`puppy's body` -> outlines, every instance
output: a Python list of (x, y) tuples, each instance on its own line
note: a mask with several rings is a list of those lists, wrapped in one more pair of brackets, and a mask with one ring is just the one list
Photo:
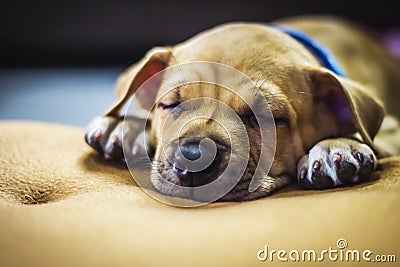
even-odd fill
[[(142, 61), (128, 69), (117, 82), (118, 100), (115, 106), (102, 118), (97, 119), (90, 127), (86, 138), (90, 145), (108, 157), (121, 158), (121, 133), (122, 123), (118, 123), (121, 109), (141, 84), (154, 73), (170, 66), (189, 62), (208, 61), (220, 63), (233, 67), (248, 76), (262, 92), (275, 118), (277, 138), (275, 156), (270, 173), (258, 173), (262, 185), (254, 192), (249, 193), (248, 186), (260, 158), (260, 130), (253, 122), (251, 113), (241, 99), (220, 87), (201, 84), (191, 84), (165, 94), (166, 82), (155, 85), (146, 94), (135, 96), (143, 107), (158, 95), (162, 97), (151, 113), (151, 128), (147, 134), (151, 137), (151, 146), (155, 148), (154, 161), (155, 167), (163, 179), (153, 177), (152, 182), (155, 188), (162, 193), (172, 195), (176, 194), (167, 183), (183, 186), (203, 185), (183, 171), (175, 168), (175, 163), (169, 163), (165, 155), (173, 157), (177, 146), (171, 145), (164, 149), (159, 140), (162, 134), (163, 142), (176, 145), (176, 128), (161, 127), (176, 104), (201, 97), (209, 97), (223, 102), (243, 118), (249, 136), (250, 146), (249, 164), (240, 182), (223, 200), (244, 200), (262, 197), (290, 182), (295, 176), (305, 188), (326, 188), (357, 182), (367, 177), (377, 165), (374, 150), (380, 155), (398, 154), (400, 150), (398, 141), (399, 129), (395, 116), (384, 120), (384, 130), (377, 134), (383, 119), (382, 101), (387, 107), (387, 112), (400, 117), (395, 101), (399, 99), (400, 73), (398, 65), (372, 39), (348, 22), (330, 18), (295, 18), (276, 22), (282, 25), (303, 31), (324, 46), (335, 56), (347, 76), (341, 78), (322, 66), (310, 51), (291, 37), (275, 28), (265, 24), (245, 23), (223, 25), (202, 33), (174, 47), (152, 49)], [(217, 176), (223, 171), (227, 158), (223, 151), (229, 150), (228, 137), (216, 122), (192, 122), (179, 133), (179, 141), (192, 155), (200, 151), (191, 145), (195, 139), (210, 137), (222, 146), (213, 176)], [(136, 123), (131, 120), (124, 137), (135, 143), (136, 136), (142, 136), (137, 130)], [(217, 112), (217, 107), (210, 104), (200, 109), (209, 114)], [(239, 87), (234, 89), (237, 93), (251, 97), (251, 92), (245, 92)], [(181, 112), (176, 116), (175, 120), (185, 120), (187, 113)], [(357, 141), (349, 138), (356, 133), (362, 138)], [(232, 157), (242, 156), (239, 148)], [(172, 78), (167, 70), (164, 81)], [(225, 131), (234, 132), (234, 124)], [(141, 151), (139, 143), (134, 150)], [(371, 143), (376, 134), (376, 144)], [(190, 177), (191, 185), (185, 182)], [(210, 178), (203, 183), (214, 180)]]
[(288, 19), (276, 22), (287, 26), (299, 29), (316, 40), (330, 51), (340, 63), (347, 77), (364, 85), (370, 92), (383, 101), (386, 113), (392, 114), (400, 118), (400, 109), (398, 105), (397, 99), (400, 99), (400, 91), (399, 87), (400, 81), (400, 71), (398, 62), (391, 58), (382, 46), (372, 36), (368, 35), (373, 33), (361, 27), (340, 19), (327, 17), (303, 18), (298, 18)]
[(367, 29), (344, 20), (330, 17), (300, 17), (287, 19), (276, 22), (284, 25), (298, 29), (311, 36), (330, 51), (339, 62), (347, 77), (362, 84), (369, 93), (384, 103), (385, 111), (385, 116), (380, 130), (374, 140), (374, 144), (380, 151), (379, 156), (396, 155), (400, 154), (400, 131), (399, 127), (400, 109), (398, 105), (398, 99), (400, 99), (400, 70), (399, 63), (390, 56), (382, 45), (371, 36), (372, 32)]

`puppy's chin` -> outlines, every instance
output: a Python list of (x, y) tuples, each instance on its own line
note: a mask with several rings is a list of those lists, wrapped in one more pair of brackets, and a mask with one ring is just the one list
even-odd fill
[(213, 191), (212, 188), (216, 189), (214, 186), (207, 190), (205, 187), (215, 181), (215, 179), (212, 179), (208, 182), (200, 185), (194, 186), (188, 186), (179, 179), (171, 166), (171, 168), (161, 170), (161, 172), (153, 173), (151, 176), (151, 182), (154, 188), (160, 193), (164, 195), (185, 199), (207, 203), (215, 201), (213, 195), (217, 194), (217, 192)]
[(177, 177), (173, 178), (169, 177), (169, 178), (164, 177), (161, 173), (153, 173), (151, 176), (151, 182), (154, 188), (160, 193), (167, 196), (176, 197), (180, 198), (193, 200), (198, 201), (203, 201), (199, 199), (196, 199), (192, 192), (185, 187), (180, 186), (179, 184), (179, 180)]

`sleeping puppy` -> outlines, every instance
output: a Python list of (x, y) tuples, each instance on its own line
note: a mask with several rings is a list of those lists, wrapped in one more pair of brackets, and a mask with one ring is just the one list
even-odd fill
[[(237, 185), (219, 200), (226, 201), (242, 201), (260, 198), (296, 180), (306, 189), (322, 189), (357, 183), (368, 178), (377, 166), (377, 158), (400, 153), (400, 128), (397, 120), (400, 116), (398, 101), (400, 97), (400, 68), (382, 47), (357, 26), (337, 18), (325, 17), (298, 17), (278, 21), (273, 24), (233, 23), (222, 25), (201, 33), (184, 42), (171, 47), (158, 47), (149, 51), (143, 59), (124, 72), (117, 81), (117, 100), (114, 106), (102, 116), (97, 118), (89, 125), (85, 138), (88, 144), (108, 159), (123, 161), (122, 138), (132, 140), (131, 153), (140, 156), (146, 146), (152, 150), (153, 168), (158, 174), (151, 179), (154, 188), (163, 194), (173, 195), (177, 193), (167, 185), (172, 184), (187, 187), (201, 186), (214, 181), (227, 167), (230, 156), (240, 158), (241, 150), (231, 148), (229, 136), (237, 126), (228, 122), (223, 127), (214, 120), (189, 122), (180, 130), (165, 121), (173, 111), (173, 121), (185, 121), (193, 111), (182, 109), (177, 112), (174, 108), (187, 101), (201, 97), (206, 97), (220, 101), (238, 114), (246, 128), (250, 149), (246, 169)], [(156, 100), (156, 104), (151, 109), (150, 122), (144, 133), (139, 130), (142, 119), (138, 112), (125, 118), (125, 128), (123, 133), (123, 108), (143, 83), (155, 74), (170, 67), (188, 62), (215, 62), (227, 65), (241, 72), (251, 79), (262, 94), (274, 117), (276, 136), (275, 155), (269, 172), (257, 172), (260, 184), (254, 192), (247, 190), (260, 158), (260, 135), (264, 129), (259, 126), (248, 106), (234, 92), (251, 95), (238, 86), (231, 93), (218, 85), (202, 84), (188, 84), (165, 93), (167, 78), (146, 87), (146, 92), (134, 95), (141, 108)], [(205, 169), (195, 173), (176, 166), (183, 154), (188, 160), (200, 157), (199, 139), (210, 138), (218, 145), (214, 161)], [(206, 113), (220, 112), (216, 104), (211, 101), (206, 105), (196, 107)], [(144, 136), (148, 136), (146, 145), (142, 141)]]

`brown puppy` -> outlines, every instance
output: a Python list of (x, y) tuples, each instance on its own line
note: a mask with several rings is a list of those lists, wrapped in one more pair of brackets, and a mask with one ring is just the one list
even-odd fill
[[(219, 100), (236, 112), (241, 118), (249, 136), (250, 153), (245, 155), (248, 165), (238, 184), (221, 199), (238, 201), (254, 199), (264, 196), (296, 179), (307, 189), (336, 187), (345, 184), (355, 183), (367, 178), (376, 166), (376, 157), (400, 153), (400, 128), (397, 120), (400, 116), (400, 110), (396, 103), (400, 97), (400, 68), (377, 43), (358, 27), (339, 19), (323, 17), (301, 17), (275, 22), (280, 25), (302, 31), (315, 40), (332, 54), (343, 68), (345, 78), (338, 75), (324, 67), (306, 47), (292, 37), (278, 29), (264, 24), (246, 23), (234, 23), (220, 26), (197, 35), (187, 41), (172, 47), (154, 48), (140, 61), (120, 76), (117, 83), (118, 101), (104, 116), (95, 119), (90, 125), (86, 137), (88, 144), (108, 158), (122, 160), (122, 109), (135, 92), (149, 77), (170, 66), (191, 62), (216, 62), (231, 66), (248, 76), (262, 93), (271, 110), (275, 121), (277, 142), (274, 160), (269, 172), (257, 172), (261, 185), (253, 192), (249, 192), (248, 188), (260, 157), (260, 128), (250, 109), (236, 93), (250, 100), (252, 91), (236, 86), (233, 93), (217, 85), (203, 84), (187, 84), (166, 93), (170, 76), (167, 71), (162, 81), (146, 87), (148, 91), (136, 94), (135, 98), (141, 107), (148, 107), (153, 100), (158, 100), (151, 112), (151, 125), (145, 133), (140, 133), (140, 109), (130, 118), (125, 120), (124, 138), (131, 140), (134, 154), (143, 150), (142, 135), (150, 135), (148, 146), (154, 148), (153, 167), (159, 175), (151, 177), (153, 186), (163, 194), (173, 195), (177, 193), (168, 184), (174, 184), (187, 187), (204, 185), (216, 179), (226, 168), (230, 157), (241, 158), (241, 149), (233, 151), (228, 137), (235, 132), (237, 124), (226, 122), (223, 127), (214, 120), (200, 120), (187, 123), (177, 134), (177, 129), (164, 121), (175, 107), (188, 100), (204, 97)], [(210, 167), (196, 174), (175, 166), (175, 161), (179, 161), (176, 151), (179, 144), (185, 157), (195, 159), (200, 155), (199, 139), (210, 138), (217, 144), (217, 154)], [(196, 107), (203, 114), (214, 114), (219, 112), (219, 107), (211, 100), (207, 105)], [(185, 121), (191, 111), (176, 109), (172, 120)]]

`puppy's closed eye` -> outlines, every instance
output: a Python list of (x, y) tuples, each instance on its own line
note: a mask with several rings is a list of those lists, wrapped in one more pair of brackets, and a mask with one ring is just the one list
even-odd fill
[(177, 99), (176, 101), (168, 103), (158, 103), (157, 107), (163, 109), (172, 109), (178, 106), (180, 103)]
[[(247, 116), (247, 120), (248, 120), (251, 127), (256, 128), (254, 127), (259, 127), (259, 123), (258, 119), (264, 119), (262, 118), (257, 118), (254, 114), (250, 114), (252, 115)], [(276, 126), (276, 127), (288, 125), (288, 121), (286, 118), (280, 117), (274, 117), (274, 122)]]
[(287, 119), (282, 117), (277, 117), (279, 118), (274, 118), (275, 125), (278, 127), (279, 126), (281, 126), (288, 125), (288, 121)]

